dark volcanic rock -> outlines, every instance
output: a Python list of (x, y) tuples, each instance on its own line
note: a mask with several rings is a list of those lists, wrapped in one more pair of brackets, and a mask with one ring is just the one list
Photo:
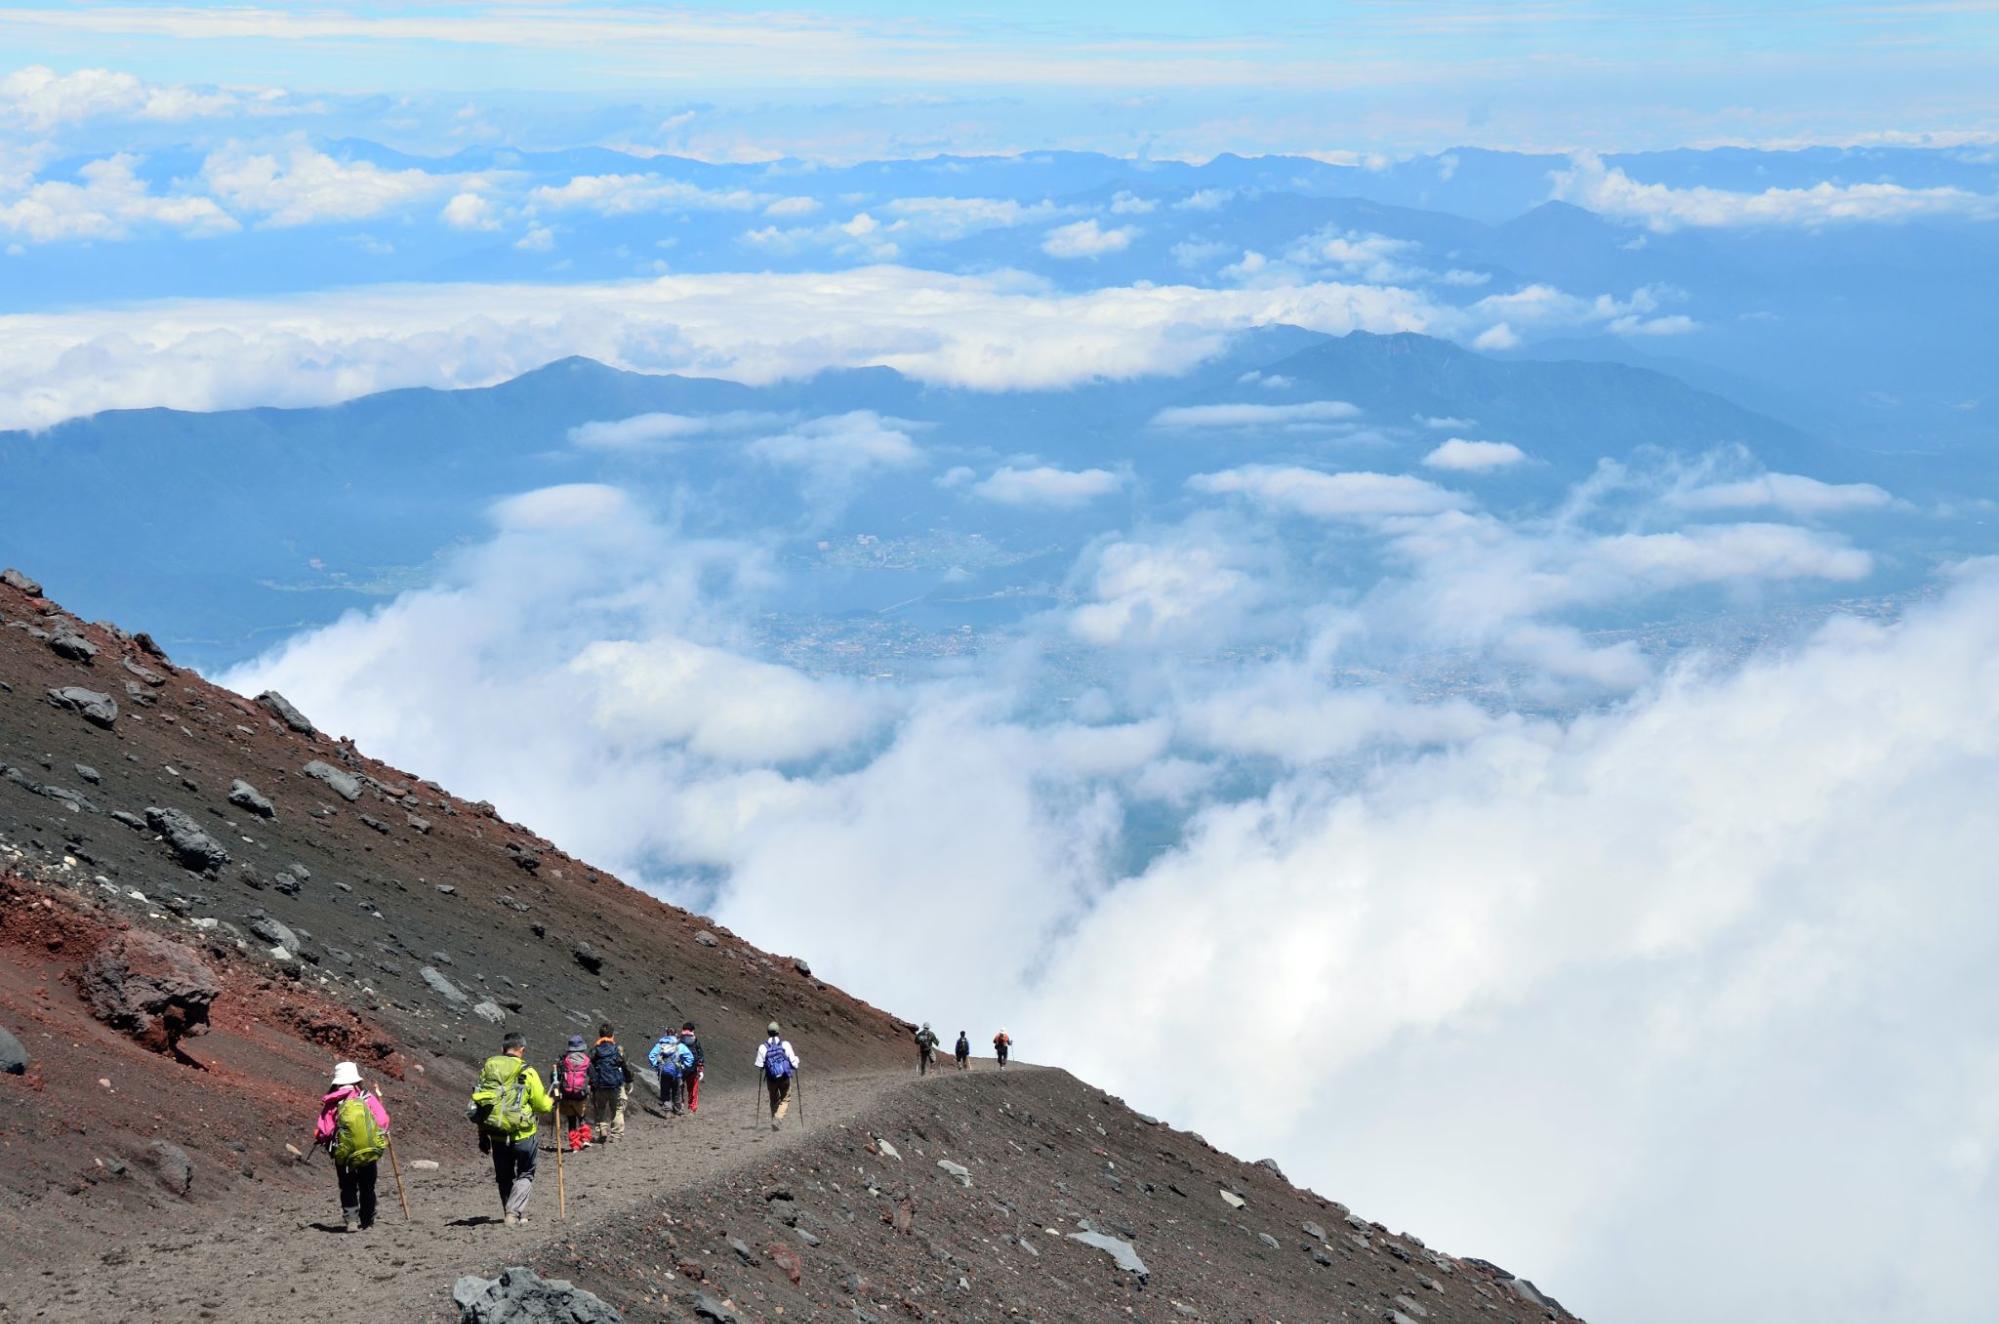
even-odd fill
[(114, 727), (118, 714), (118, 706), (110, 696), (103, 693), (76, 686), (67, 686), (48, 690), (49, 699), (55, 706), (76, 711), (92, 724), (108, 729)]
[(25, 1049), (18, 1039), (4, 1027), (0, 1027), (0, 1073), (19, 1075), (24, 1074), (29, 1063), (29, 1059)]
[(293, 731), (305, 734), (313, 734), (317, 731), (312, 722), (281, 694), (273, 690), (260, 693), (255, 701), (269, 711)]
[(77, 982), (80, 994), (98, 1019), (159, 1053), (173, 1050), (183, 1038), (200, 1033), (209, 1024), (210, 1008), (222, 989), (218, 977), (192, 950), (162, 937), (137, 929), (112, 936), (88, 959)]
[(593, 974), (601, 972), (605, 959), (587, 941), (580, 941), (572, 948), (572, 955), (578, 965)]
[(275, 810), (272, 802), (249, 783), (241, 779), (235, 779), (227, 796), (228, 801), (261, 817), (270, 818), (274, 816)]
[(177, 809), (153, 806), (146, 809), (145, 817), (149, 825), (163, 836), (177, 859), (188, 867), (200, 870), (213, 870), (229, 862), (231, 856), (221, 843), (207, 833), (187, 814)]
[(88, 664), (97, 654), (99, 647), (65, 623), (56, 627), (49, 640), (49, 647), (61, 657)]
[(622, 1324), (622, 1315), (598, 1297), (561, 1279), (543, 1279), (531, 1269), (515, 1266), (503, 1270), (497, 1279), (484, 1279), (471, 1274), (459, 1278), (453, 1289), (453, 1299), (459, 1308), (461, 1324)]

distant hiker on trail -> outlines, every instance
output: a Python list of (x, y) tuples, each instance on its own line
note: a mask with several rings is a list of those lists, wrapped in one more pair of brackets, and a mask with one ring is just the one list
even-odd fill
[(954, 1053), (957, 1068), (962, 1071), (968, 1069), (971, 1049), (967, 1032), (961, 1029), (955, 1044)]
[[(599, 1143), (608, 1144), (623, 1139), (626, 1103), (633, 1077), (621, 1047), (615, 1041), (614, 1027), (607, 1022), (599, 1026), (599, 1037), (589, 1054), (588, 1079), (591, 1115), (590, 1124)], [(580, 1043), (580, 1038), (572, 1037), (572, 1043)]]
[(693, 1072), (695, 1060), (692, 1050), (681, 1042), (676, 1032), (668, 1031), (663, 1034), (648, 1053), (648, 1060), (659, 1074), (660, 1103), (676, 1116), (684, 1112), (687, 1095), (686, 1079)]
[(754, 1066), (762, 1074), (768, 1093), (771, 1130), (777, 1131), (789, 1106), (793, 1084), (801, 1061), (790, 1043), (782, 1039), (779, 1024), (773, 1021), (767, 1027), (767, 1038), (757, 1051)]
[(914, 1036), (919, 1052), (919, 1075), (925, 1075), (933, 1064), (935, 1053), (940, 1041), (926, 1021)]
[(694, 1023), (690, 1021), (683, 1023), (679, 1036), (681, 1044), (691, 1050), (694, 1061), (693, 1070), (684, 1077), (687, 1099), (687, 1111), (691, 1114), (697, 1111), (700, 1084), (705, 1075), (705, 1051), (697, 1035)]
[(390, 1119), (379, 1099), (362, 1088), (358, 1069), (353, 1062), (340, 1062), (333, 1069), (330, 1091), (322, 1097), (313, 1144), (326, 1146), (336, 1171), (344, 1232), (353, 1233), (368, 1230), (375, 1220), (377, 1162), (386, 1150)]
[(999, 1067), (1003, 1068), (1007, 1064), (1012, 1040), (1003, 1027), (995, 1036), (993, 1042), (995, 1053)]
[(537, 1073), (525, 1061), (526, 1039), (519, 1031), (505, 1034), (502, 1053), (486, 1060), (466, 1113), (480, 1127), (482, 1152), (491, 1152), (506, 1225), (516, 1225), (527, 1221), (526, 1207), (531, 1195), (538, 1148), (538, 1115), (551, 1113), (555, 1105)]
[(593, 1129), (589, 1115), (592, 1098), (590, 1074), (591, 1058), (581, 1035), (570, 1035), (565, 1053), (552, 1066), (550, 1077), (558, 1102), (558, 1145), (566, 1142), (570, 1152), (576, 1152), (592, 1143)]

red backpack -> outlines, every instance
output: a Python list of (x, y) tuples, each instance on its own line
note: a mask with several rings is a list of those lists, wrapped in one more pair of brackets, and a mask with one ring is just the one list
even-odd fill
[(572, 1051), (564, 1055), (560, 1064), (559, 1089), (563, 1098), (569, 1100), (587, 1099), (591, 1094), (588, 1073), (590, 1062), (589, 1055), (582, 1051)]

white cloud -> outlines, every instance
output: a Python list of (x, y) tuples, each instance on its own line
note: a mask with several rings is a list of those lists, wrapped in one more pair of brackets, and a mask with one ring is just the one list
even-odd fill
[(971, 488), (972, 492), (982, 498), (1003, 504), (1021, 506), (1042, 506), (1071, 510), (1117, 491), (1124, 481), (1116, 473), (1098, 468), (1075, 471), (1046, 466), (1023, 468), (1004, 466)]
[(554, 230), (549, 226), (537, 224), (529, 227), (513, 246), (519, 251), (540, 253), (552, 251), (555, 244)]
[(1043, 252), (1053, 257), (1065, 259), (1093, 258), (1126, 249), (1137, 231), (1129, 226), (1103, 229), (1093, 217), (1049, 230), (1041, 246)]
[(1999, 218), (1999, 196), (1974, 193), (1955, 187), (1911, 187), (1885, 182), (1850, 184), (1819, 183), (1808, 188), (1770, 188), (1753, 194), (1705, 187), (1681, 188), (1635, 181), (1620, 168), (1607, 168), (1595, 154), (1583, 153), (1574, 156), (1568, 169), (1554, 174), (1553, 196), (1616, 219), (1640, 222), (1659, 233), (1687, 227), (1820, 226), (1845, 223), (1902, 221), (1926, 217)]
[(1330, 268), (1374, 283), (1398, 283), (1424, 279), (1430, 274), (1411, 260), (1422, 246), (1412, 241), (1392, 238), (1378, 234), (1348, 231), (1329, 228), (1293, 244), (1286, 252), (1287, 260), (1299, 266)]
[(1422, 462), (1425, 466), (1442, 470), (1464, 472), (1483, 472), (1520, 463), (1526, 458), (1525, 452), (1514, 444), (1451, 437), (1424, 455)]
[(737, 433), (778, 422), (774, 414), (750, 411), (732, 411), (717, 415), (684, 415), (661, 412), (650, 412), (621, 419), (592, 421), (569, 428), (567, 438), (571, 444), (588, 449), (608, 451), (640, 451), (670, 449), (688, 439), (722, 433)]
[(1209, 634), (1247, 609), (1256, 592), (1255, 581), (1235, 563), (1230, 548), (1195, 542), (1168, 544), (1116, 542), (1101, 550), (1089, 587), (1094, 600), (1072, 610), (1067, 621), (1072, 635), (1093, 645), (1150, 647), (1199, 633)]
[[(233, 92), (146, 83), (132, 74), (103, 69), (81, 69), (66, 75), (40, 65), (24, 67), (0, 77), (0, 120), (13, 120), (35, 134), (97, 118), (120, 118), (169, 122), (231, 114), (246, 106), (245, 100)], [(269, 106), (270, 97), (254, 93), (246, 103), (252, 106)]]
[(492, 230), (498, 228), (499, 223), (491, 203), (484, 195), (468, 191), (455, 194), (440, 212), (440, 220), (453, 228), (464, 230)]
[(802, 196), (789, 196), (773, 200), (762, 209), (764, 215), (782, 219), (789, 219), (813, 214), (821, 209), (821, 204), (814, 198)]
[(32, 242), (124, 238), (134, 227), (153, 226), (175, 230), (193, 237), (215, 236), (240, 229), (239, 223), (207, 197), (155, 194), (135, 172), (140, 159), (124, 153), (85, 164), (78, 171), (80, 182), (49, 180), (32, 183), (15, 198), (0, 201), (0, 230)]
[(1142, 215), (1152, 213), (1158, 205), (1156, 200), (1142, 197), (1127, 191), (1120, 191), (1113, 196), (1109, 210), (1114, 215)]
[(1193, 192), (1173, 205), (1175, 210), (1186, 210), (1207, 212), (1219, 210), (1235, 197), (1235, 190), (1224, 188), (1204, 188)]
[(1339, 423), (1357, 418), (1361, 411), (1349, 402), (1327, 400), (1278, 405), (1247, 403), (1168, 407), (1159, 411), (1151, 421), (1151, 426), (1177, 429), (1259, 427)]
[(1888, 492), (1870, 483), (1830, 484), (1802, 475), (1770, 473), (1755, 478), (1706, 484), (1669, 493), (1665, 500), (1678, 507), (1695, 510), (1730, 510), (1773, 508), (1797, 515), (1827, 514), (1886, 507), (1893, 499)]
[(672, 742), (706, 758), (740, 763), (789, 762), (828, 752), (864, 736), (882, 717), (882, 706), (848, 685), (813, 680), (795, 671), (663, 634), (644, 641), (598, 641), (585, 646), (569, 665), (572, 672), (591, 682), (597, 724), (616, 739)]
[(434, 174), (418, 169), (388, 170), (367, 161), (341, 161), (304, 144), (295, 143), (280, 151), (256, 152), (235, 144), (208, 155), (201, 174), (213, 193), (236, 210), (264, 214), (269, 225), (282, 227), (368, 219), (453, 190), (461, 177)]
[[(195, 409), (326, 403), (396, 386), (484, 386), (573, 353), (636, 371), (693, 373), (760, 382), (836, 367), (883, 365), (923, 380), (992, 389), (1053, 386), (1181, 371), (1220, 351), (1239, 329), (1278, 321), (1331, 333), (1430, 329), (1439, 311), (1408, 292), (1333, 284), (1252, 290), (1167, 286), (1117, 287), (1065, 295), (1014, 275), (958, 276), (876, 266), (836, 273), (699, 275), (561, 286), (476, 284), (361, 288), (262, 300), (175, 301), (55, 314), (0, 314), (0, 353), (10, 368), (0, 387), (0, 427), (39, 426), (103, 408), (159, 405)], [(555, 235), (538, 227), (520, 245), (531, 251), (549, 251)]]
[(759, 438), (743, 446), (743, 453), (774, 466), (799, 470), (805, 475), (808, 491), (823, 513), (834, 509), (864, 481), (879, 473), (919, 467), (927, 462), (922, 450), (914, 444), (903, 427), (868, 410), (810, 420), (784, 433)]
[(1011, 199), (914, 196), (894, 199), (885, 204), (883, 210), (896, 219), (888, 228), (888, 233), (933, 241), (949, 241), (986, 230), (1039, 222), (1060, 214), (1062, 210), (1050, 201), (1027, 204)]
[(1521, 342), (1520, 337), (1508, 323), (1501, 321), (1487, 328), (1474, 337), (1472, 344), (1473, 348), (1488, 352), (1505, 351), (1518, 347)]
[(1357, 471), (1331, 473), (1294, 466), (1249, 465), (1214, 473), (1196, 475), (1186, 481), (1189, 489), (1209, 495), (1242, 495), (1274, 508), (1318, 518), (1354, 519), (1398, 515), (1424, 515), (1457, 508), (1466, 503), (1462, 496), (1417, 477)]
[(750, 211), (775, 201), (744, 189), (711, 190), (680, 180), (649, 174), (609, 174), (573, 177), (562, 185), (536, 187), (527, 195), (531, 207), (553, 211), (584, 210), (607, 216), (623, 216), (642, 212), (710, 210)]

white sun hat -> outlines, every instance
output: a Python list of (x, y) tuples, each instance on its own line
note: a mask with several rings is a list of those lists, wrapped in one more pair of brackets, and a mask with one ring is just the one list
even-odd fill
[(352, 1085), (358, 1085), (362, 1079), (355, 1063), (351, 1062), (342, 1062), (335, 1065), (333, 1072), (331, 1082), (336, 1087)]

